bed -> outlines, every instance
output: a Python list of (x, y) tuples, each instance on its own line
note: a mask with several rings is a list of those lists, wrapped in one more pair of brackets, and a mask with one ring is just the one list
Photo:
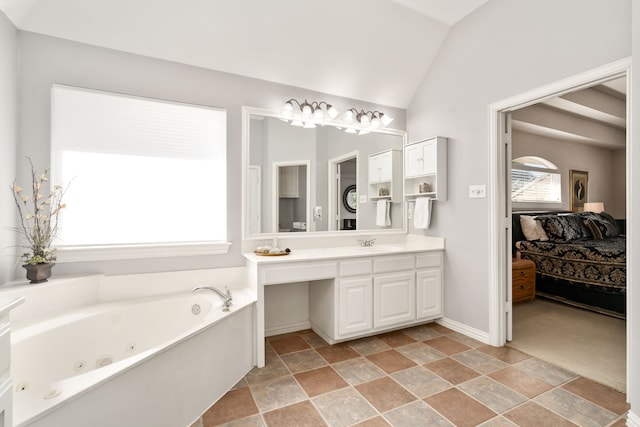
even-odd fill
[(626, 318), (626, 240), (624, 234), (624, 222), (614, 219), (605, 212), (598, 214), (593, 213), (539, 212), (534, 213), (514, 212), (512, 216), (513, 221), (512, 236), (514, 257), (534, 261), (536, 268), (536, 294), (548, 298), (619, 318)]

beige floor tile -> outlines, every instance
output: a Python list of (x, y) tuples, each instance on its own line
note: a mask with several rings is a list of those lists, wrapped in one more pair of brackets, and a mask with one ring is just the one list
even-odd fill
[(360, 384), (366, 382), (385, 376), (385, 372), (383, 371), (373, 363), (365, 358), (361, 357), (359, 358), (351, 359), (331, 365), (349, 384), (354, 385)]
[(312, 399), (315, 406), (327, 422), (332, 427), (345, 427), (361, 421), (366, 420), (378, 414), (375, 410), (354, 388), (344, 388), (321, 395)]
[(296, 373), (318, 368), (327, 365), (327, 361), (314, 350), (310, 349), (284, 355), (281, 358), (291, 373)]
[(380, 340), (375, 337), (368, 337), (366, 338), (360, 339), (348, 342), (349, 346), (351, 347), (361, 355), (366, 356), (371, 354), (389, 350), (391, 347), (383, 341)]
[(523, 403), (528, 400), (526, 397), (514, 391), (508, 387), (486, 376), (482, 376), (460, 385), (459, 388), (498, 414), (515, 407)]
[(418, 364), (424, 364), (447, 357), (446, 355), (425, 344), (422, 342), (416, 342), (398, 347), (394, 349)]
[(477, 350), (472, 350), (456, 354), (450, 357), (482, 374), (488, 374), (504, 368), (508, 366), (508, 364)]
[(564, 369), (536, 358), (531, 357), (523, 360), (513, 365), (519, 369), (524, 371), (549, 383), (555, 386), (561, 385), (577, 377), (577, 375)]
[(513, 364), (519, 362), (523, 360), (532, 357), (520, 351), (506, 346), (500, 347), (496, 347), (488, 345), (484, 345), (476, 348), (477, 350), (487, 354), (509, 364)]
[(419, 398), (423, 398), (446, 390), (452, 387), (451, 384), (422, 366), (417, 366), (412, 368), (397, 372), (391, 375), (391, 377), (412, 393)]
[(378, 416), (364, 421), (360, 423), (354, 425), (353, 427), (386, 427), (391, 426), (380, 416)]
[(292, 376), (286, 376), (250, 387), (253, 397), (260, 411), (263, 412), (295, 403), (307, 400), (307, 396)]
[(607, 425), (617, 419), (619, 415), (592, 403), (561, 388), (556, 388), (535, 398), (534, 401), (538, 404), (555, 412), (575, 423), (581, 426), (588, 427), (598, 427)]
[(375, 336), (375, 337), (384, 342), (388, 345), (393, 348), (405, 345), (416, 342), (416, 340), (405, 334), (399, 331), (394, 331)]
[(422, 401), (416, 401), (385, 413), (384, 417), (394, 426), (454, 426), (452, 424), (436, 412), (428, 405)]

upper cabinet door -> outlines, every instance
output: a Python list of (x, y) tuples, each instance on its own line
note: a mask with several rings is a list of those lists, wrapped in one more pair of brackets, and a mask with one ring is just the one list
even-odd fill
[(369, 156), (369, 182), (372, 183), (388, 182), (392, 180), (393, 174), (392, 151), (389, 151)]
[(405, 176), (410, 177), (419, 176), (423, 174), (424, 166), (424, 146), (421, 144), (414, 144), (405, 148)]

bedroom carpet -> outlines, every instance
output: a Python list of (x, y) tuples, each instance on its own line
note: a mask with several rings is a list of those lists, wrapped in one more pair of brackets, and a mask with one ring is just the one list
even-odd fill
[(572, 307), (542, 298), (537, 298), (533, 301), (515, 305), (513, 315), (513, 340), (508, 345), (536, 357), (577, 373), (585, 377), (626, 393), (626, 321)]

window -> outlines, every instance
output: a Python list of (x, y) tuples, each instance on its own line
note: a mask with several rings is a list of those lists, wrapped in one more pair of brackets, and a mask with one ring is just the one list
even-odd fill
[(59, 246), (64, 253), (64, 247), (127, 246), (153, 246), (172, 245), (172, 255), (176, 255), (175, 245), (193, 246), (198, 244), (227, 241), (226, 195), (226, 111), (219, 109), (58, 85), (54, 85), (52, 91), (52, 182), (68, 185), (65, 201), (67, 208), (61, 217)]
[(561, 175), (554, 164), (540, 157), (528, 156), (518, 158), (512, 161), (512, 172), (511, 197), (513, 203), (561, 203)]

